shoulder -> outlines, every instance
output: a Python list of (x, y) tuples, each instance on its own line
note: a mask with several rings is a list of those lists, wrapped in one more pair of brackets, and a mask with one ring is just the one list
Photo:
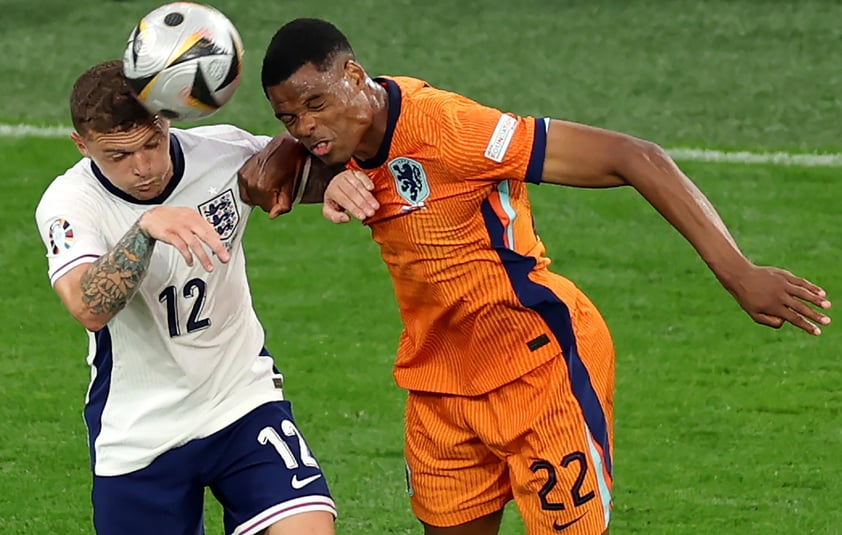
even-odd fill
[(460, 122), (466, 113), (476, 110), (489, 110), (490, 108), (461, 94), (435, 87), (425, 81), (419, 79), (406, 77), (395, 77), (390, 79), (395, 82), (401, 91), (401, 117), (409, 119), (409, 122), (432, 122), (440, 127), (446, 125)]
[(455, 92), (437, 87), (421, 79), (397, 76), (390, 79), (396, 83), (401, 91), (402, 101), (413, 106), (421, 106), (432, 107), (438, 110), (456, 109), (473, 106), (483, 107), (483, 105), (465, 96)]
[(200, 126), (188, 129), (171, 128), (171, 132), (176, 136), (185, 151), (189, 151), (201, 145), (209, 145), (216, 146), (217, 150), (231, 150), (232, 152), (243, 151), (249, 154), (259, 151), (271, 140), (269, 136), (257, 135), (230, 124)]
[(100, 198), (100, 189), (90, 166), (90, 160), (83, 158), (75, 165), (54, 179), (47, 187), (42, 195), (36, 208), (36, 217), (58, 210), (66, 213), (86, 210)]

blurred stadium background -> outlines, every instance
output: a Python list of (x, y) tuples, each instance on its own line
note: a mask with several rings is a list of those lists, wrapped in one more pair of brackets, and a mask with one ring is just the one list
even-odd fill
[[(616, 487), (612, 534), (842, 534), (842, 514), (841, 335), (834, 324), (818, 339), (787, 328), (776, 331), (753, 325), (683, 240), (631, 190), (583, 191), (542, 186), (532, 190), (537, 226), (559, 271), (576, 281), (600, 307), (612, 328), (618, 350), (616, 410)], [(370, 74), (409, 74), (509, 111), (570, 119), (629, 132), (669, 147), (732, 151), (835, 154), (842, 151), (841, 3), (834, 0), (708, 0), (684, 2), (522, 0), (518, 2), (369, 0), (318, 3), (301, 0), (219, 0), (212, 2), (240, 28), (247, 49), (244, 79), (232, 102), (208, 122), (231, 122), (264, 134), (280, 131), (260, 90), (259, 71), (265, 44), (281, 24), (300, 15), (328, 18), (345, 31)], [(16, 125), (68, 127), (67, 98), (74, 78), (92, 63), (121, 55), (128, 33), (140, 17), (163, 2), (124, 0), (0, 0), (0, 219), (4, 248), (0, 261), (0, 533), (90, 533), (89, 475), (85, 430), (80, 416), (87, 380), (85, 333), (65, 312), (46, 279), (43, 252), (33, 221), (34, 206), (49, 181), (79, 158), (68, 139), (28, 135)], [(390, 369), (400, 327), (388, 277), (364, 226), (331, 227), (314, 207), (301, 207), (274, 223), (257, 213), (245, 238), (256, 306), (268, 331), (268, 344), (284, 372), (299, 422), (323, 463), (340, 510), (338, 533), (421, 533), (406, 500), (402, 451), (402, 393), (392, 382)], [(692, 157), (679, 162), (713, 200), (748, 255), (757, 262), (782, 265), (825, 286), (832, 298), (842, 299), (839, 156), (822, 166), (704, 162)], [(209, 533), (222, 533), (219, 508), (211, 502), (206, 513)], [(523, 534), (515, 510), (507, 511), (503, 534)]]

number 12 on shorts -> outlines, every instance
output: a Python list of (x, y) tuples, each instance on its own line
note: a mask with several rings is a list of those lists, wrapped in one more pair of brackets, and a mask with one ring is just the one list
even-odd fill
[(287, 437), (295, 437), (298, 443), (300, 455), (300, 462), (284, 439), (273, 427), (268, 426), (263, 428), (258, 434), (257, 439), (260, 444), (264, 445), (271, 444), (282, 459), (287, 469), (294, 470), (302, 464), (309, 467), (319, 468), (319, 464), (310, 451), (307, 445), (296, 426), (289, 420), (282, 420), (280, 426), (281, 432)]

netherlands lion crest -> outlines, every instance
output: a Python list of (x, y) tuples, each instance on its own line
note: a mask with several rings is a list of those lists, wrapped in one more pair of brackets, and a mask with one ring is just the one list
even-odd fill
[(201, 215), (212, 225), (223, 241), (228, 239), (234, 234), (240, 219), (235, 198), (231, 188), (208, 201), (198, 206)]
[(388, 165), (390, 171), (394, 177), (399, 195), (414, 207), (419, 207), (424, 205), (424, 201), (430, 196), (430, 189), (426, 174), (421, 164), (413, 159), (403, 157), (399, 157), (390, 161)]

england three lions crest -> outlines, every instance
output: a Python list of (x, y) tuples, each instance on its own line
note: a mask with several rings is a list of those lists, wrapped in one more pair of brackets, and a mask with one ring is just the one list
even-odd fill
[(398, 194), (409, 203), (411, 207), (423, 207), (425, 200), (430, 196), (430, 189), (428, 180), (425, 171), (420, 163), (412, 159), (404, 157), (399, 157), (390, 161), (388, 165), (389, 169), (395, 180)]
[(233, 193), (230, 189), (202, 204), (198, 208), (201, 214), (214, 228), (219, 235), (221, 240), (224, 241), (232, 237), (236, 229), (240, 219), (235, 198)]

